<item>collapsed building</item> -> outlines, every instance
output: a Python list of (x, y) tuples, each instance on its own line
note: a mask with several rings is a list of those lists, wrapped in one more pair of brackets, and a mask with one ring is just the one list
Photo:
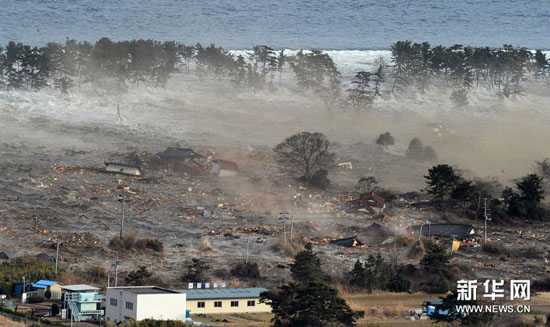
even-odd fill
[(359, 198), (351, 200), (346, 202), (346, 212), (349, 213), (360, 214), (369, 215), (367, 214), (373, 215), (382, 214), (386, 208), (385, 200), (380, 196), (373, 191), (368, 193), (360, 194)]
[(195, 176), (210, 174), (222, 177), (233, 176), (237, 175), (239, 171), (238, 165), (234, 162), (226, 160), (214, 158), (210, 156), (204, 156), (189, 148), (182, 148), (168, 147), (167, 149), (157, 154), (157, 156), (160, 160), (160, 164), (165, 167), (170, 167), (178, 172), (185, 173)]
[(408, 233), (412, 236), (417, 237), (421, 235), (428, 237), (435, 237), (449, 239), (466, 240), (470, 240), (475, 234), (475, 232), (472, 225), (466, 224), (438, 223), (432, 223), (419, 225), (411, 226), (407, 228)]

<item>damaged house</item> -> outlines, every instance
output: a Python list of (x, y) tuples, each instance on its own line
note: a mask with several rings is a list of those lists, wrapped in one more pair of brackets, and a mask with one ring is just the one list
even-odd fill
[(210, 173), (221, 177), (236, 176), (239, 172), (239, 168), (236, 163), (231, 161), (220, 159), (216, 159), (210, 163), (209, 170)]
[(204, 156), (195, 152), (189, 148), (181, 148), (169, 147), (156, 155), (160, 158), (161, 165), (165, 167), (169, 166), (176, 171), (196, 176), (206, 174), (207, 168)]
[(374, 192), (370, 192), (368, 193), (360, 194), (359, 198), (346, 202), (347, 209), (345, 210), (347, 213), (366, 214), (375, 215), (383, 213), (386, 207), (385, 200), (380, 196)]
[(357, 236), (353, 236), (353, 237), (338, 239), (330, 241), (331, 244), (340, 246), (345, 247), (355, 247), (364, 245), (362, 242), (357, 239)]
[(213, 159), (202, 155), (189, 148), (178, 148), (170, 147), (159, 153), (157, 155), (160, 160), (160, 164), (165, 167), (169, 166), (178, 172), (185, 173), (196, 176), (210, 174), (222, 177), (231, 176), (236, 176), (239, 172), (239, 166), (234, 162), (221, 159)]
[(468, 240), (472, 238), (474, 234), (474, 230), (472, 225), (466, 224), (438, 223), (433, 224), (426, 224), (411, 226), (406, 229), (412, 236), (417, 237), (420, 235), (428, 237), (434, 237), (463, 240)]

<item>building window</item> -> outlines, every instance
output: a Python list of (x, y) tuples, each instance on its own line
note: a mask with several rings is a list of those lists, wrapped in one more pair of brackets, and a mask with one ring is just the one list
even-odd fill
[(131, 302), (126, 302), (126, 309), (131, 310), (133, 310), (133, 303)]
[(239, 303), (238, 301), (231, 301), (231, 307), (238, 307)]
[(247, 302), (247, 306), (250, 307), (251, 307), (255, 306), (255, 301), (253, 300), (248, 300)]
[(110, 305), (112, 306), (116, 306), (118, 305), (117, 301), (118, 300), (114, 298), (110, 298)]
[(197, 302), (197, 307), (200, 308), (205, 308), (205, 302)]
[(215, 301), (214, 303), (214, 307), (220, 308), (221, 306), (222, 308), (222, 302), (220, 301)]

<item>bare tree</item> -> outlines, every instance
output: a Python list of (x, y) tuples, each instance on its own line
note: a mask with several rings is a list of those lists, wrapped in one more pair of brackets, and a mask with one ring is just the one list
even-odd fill
[(287, 138), (281, 143), (274, 148), (274, 152), (277, 153), (279, 163), (287, 170), (298, 175), (305, 180), (309, 180), (315, 172), (321, 169), (325, 169), (334, 162), (335, 154), (330, 152), (330, 143), (324, 134), (318, 133), (301, 132)]

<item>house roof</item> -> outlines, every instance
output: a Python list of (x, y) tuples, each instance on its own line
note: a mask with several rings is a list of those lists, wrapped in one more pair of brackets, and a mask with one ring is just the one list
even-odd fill
[(5, 257), (3, 258), (10, 259), (14, 259), (20, 257), (20, 255), (16, 253), (4, 252), (5, 251), (1, 252), (0, 253), (0, 258)]
[(330, 241), (331, 244), (347, 247), (353, 247), (363, 245), (363, 243), (362, 242), (358, 240), (356, 236), (354, 236), (352, 237), (338, 239)]
[(84, 284), (77, 284), (75, 285), (67, 285), (60, 287), (64, 290), (66, 290), (72, 292), (81, 292), (94, 291), (98, 291), (101, 289), (97, 287)]
[(44, 288), (44, 289), (53, 285), (57, 284), (57, 282), (56, 281), (44, 280), (40, 280), (32, 284), (32, 287), (37, 288)]
[(453, 236), (460, 239), (470, 238), (473, 233), (473, 226), (466, 224), (458, 224), (443, 223), (439, 224), (428, 224), (411, 226), (407, 229), (414, 235), (419, 235), (421, 229), (422, 235), (427, 236), (436, 236), (443, 237), (452, 238)]
[(187, 294), (187, 300), (212, 299), (234, 299), (257, 298), (261, 295), (259, 294), (268, 290), (264, 288), (234, 288), (232, 289), (189, 289), (179, 290), (179, 292)]
[(195, 152), (190, 148), (182, 148), (168, 147), (167, 149), (157, 154), (159, 157), (170, 158), (186, 159), (189, 158), (199, 158), (203, 156)]
[(361, 194), (359, 198), (360, 203), (369, 205), (369, 206), (373, 207), (377, 207), (381, 208), (384, 207), (385, 202), (384, 198), (383, 198), (374, 192), (370, 192), (370, 193)]
[(130, 287), (124, 286), (126, 287), (111, 287), (108, 289), (117, 289), (126, 291), (131, 293), (138, 294), (166, 294), (181, 293), (178, 291), (176, 291), (163, 288), (154, 286), (140, 286)]

